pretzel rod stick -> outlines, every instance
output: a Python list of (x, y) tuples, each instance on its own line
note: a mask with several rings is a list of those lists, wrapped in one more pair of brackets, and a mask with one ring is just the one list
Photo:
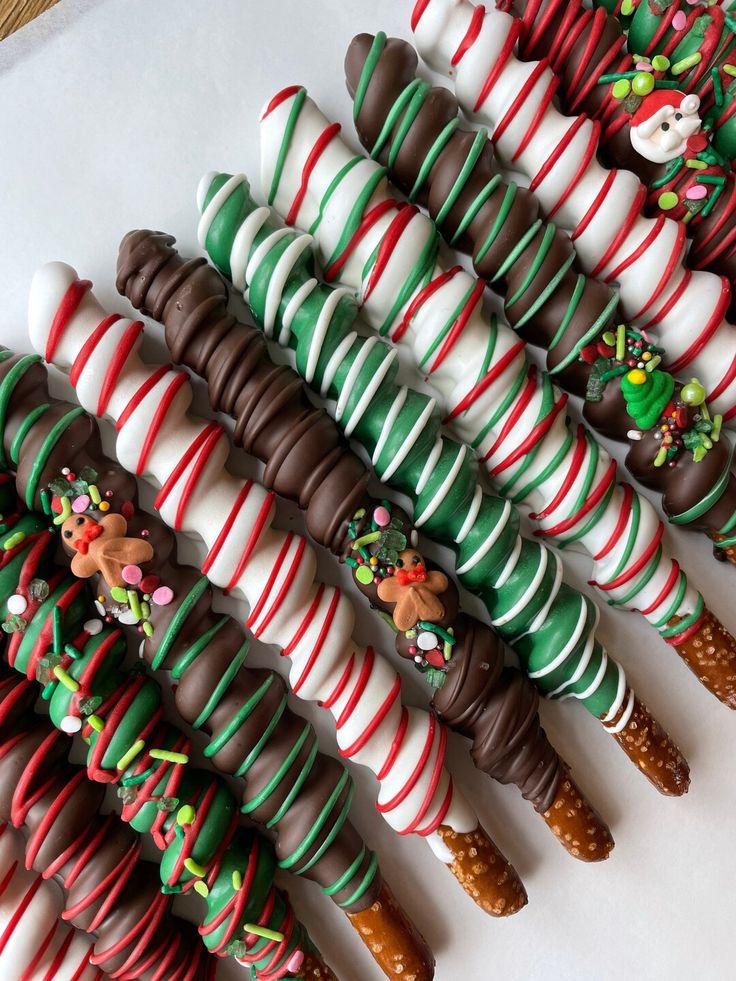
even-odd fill
[[(51, 498), (53, 507), (75, 515), (69, 523), (57, 515), (56, 527), (73, 569), (75, 552), (66, 536), (67, 529), (90, 536), (98, 526), (126, 515), (127, 580), (116, 578), (113, 588), (98, 574), (93, 583), (106, 609), (118, 612), (118, 623), (132, 633), (149, 665), (168, 669), (175, 680), (175, 702), (183, 720), (207, 731), (211, 740), (205, 752), (221, 772), (246, 776), (241, 808), (259, 824), (275, 832), (281, 867), (314, 879), (346, 914), (371, 908), (382, 892), (389, 894), (375, 855), (350, 822), (353, 786), (341, 764), (319, 752), (315, 731), (288, 708), (284, 682), (275, 672), (251, 669), (247, 662), (248, 640), (236, 620), (216, 614), (212, 608), (212, 591), (194, 570), (175, 561), (175, 536), (161, 521), (138, 509), (136, 480), (103, 454), (96, 420), (77, 412), (65, 428), (57, 424), (75, 408), (49, 396), (46, 368), (37, 357), (19, 356), (0, 349), (0, 397), (5, 407), (0, 443), (17, 467), (19, 493), (40, 504), (49, 485), (62, 495)], [(412, 966), (417, 979), (431, 977), (433, 960), (427, 946), (396, 902), (393, 944), (384, 943), (379, 961), (385, 972), (387, 957)], [(130, 564), (142, 540), (149, 558), (140, 567)], [(37, 413), (40, 398), (45, 411)]]
[[(139, 230), (126, 235), (118, 259), (118, 286), (140, 310), (163, 321), (167, 343), (177, 364), (182, 362), (206, 379), (212, 408), (234, 416), (236, 441), (264, 462), (269, 489), (298, 502), (306, 511), (308, 527), (316, 540), (352, 563), (358, 589), (370, 600), (371, 606), (392, 616), (398, 654), (410, 658), (436, 690), (433, 703), (446, 724), (473, 739), (472, 756), (477, 767), (504, 782), (514, 782), (541, 814), (550, 807), (565, 779), (565, 768), (540, 726), (533, 687), (516, 669), (503, 669), (504, 651), (496, 635), (477, 619), (458, 611), (459, 597), (454, 583), (438, 565), (421, 560), (412, 567), (430, 570), (397, 590), (398, 603), (385, 600), (380, 592), (394, 581), (378, 557), (393, 534), (405, 548), (415, 540), (417, 530), (403, 510), (366, 494), (357, 502), (344, 488), (341, 473), (348, 472), (350, 489), (367, 483), (366, 469), (341, 438), (335, 423), (313, 408), (294, 372), (285, 366), (275, 367), (268, 357), (262, 334), (227, 314), (228, 291), (219, 275), (201, 259), (185, 259), (176, 252), (171, 236)], [(579, 791), (579, 833), (560, 840), (578, 858), (584, 854), (570, 842), (584, 833), (597, 841), (586, 856), (604, 859), (612, 845), (611, 833)], [(420, 654), (413, 639), (419, 618), (416, 603), (422, 604), (423, 644)], [(370, 585), (360, 581), (366, 552), (374, 562)], [(544, 617), (538, 615), (539, 629), (562, 615), (559, 604)], [(396, 619), (408, 601), (411, 611), (404, 631), (396, 627)], [(355, 549), (352, 543), (366, 531), (373, 540)], [(403, 558), (396, 551), (396, 562), (420, 560), (419, 551)], [(507, 592), (498, 590), (498, 607), (503, 606)], [(436, 585), (439, 591), (429, 596), (425, 590)], [(440, 639), (447, 637), (453, 642), (447, 649)], [(382, 585), (373, 582), (380, 571)], [(468, 668), (483, 663), (486, 669)], [(354, 517), (362, 509), (363, 520)]]
[[(523, 343), (509, 329), (484, 313), (480, 300), (484, 285), (458, 266), (446, 271), (437, 260), (437, 231), (427, 216), (412, 208), (403, 208), (390, 197), (380, 165), (356, 157), (330, 129), (329, 153), (316, 152), (330, 124), (302, 89), (288, 89), (273, 98), (261, 117), (262, 177), (276, 208), (301, 227), (310, 227), (326, 264), (325, 276), (342, 280), (358, 293), (364, 315), (374, 328), (407, 346), (420, 369), (429, 374), (447, 421), (462, 439), (473, 448), (501, 492), (529, 506), (539, 525), (538, 533), (563, 545), (577, 542), (594, 557), (592, 582), (613, 605), (642, 611), (666, 641), (676, 632), (666, 625), (673, 615), (683, 616), (682, 629), (699, 628), (706, 613), (705, 601), (665, 546), (663, 526), (650, 503), (626, 485), (616, 483), (616, 464), (581, 426), (575, 433), (565, 413), (566, 397), (526, 362)], [(609, 723), (619, 712), (626, 685), (621, 683), (606, 718)], [(722, 692), (717, 678), (707, 678), (708, 686), (730, 705), (730, 693)], [(549, 684), (543, 669), (534, 676)]]
[(371, 647), (361, 648), (351, 637), (354, 615), (350, 602), (337, 591), (314, 581), (315, 553), (298, 534), (278, 532), (272, 526), (274, 497), (256, 484), (232, 476), (225, 467), (229, 449), (227, 440), (203, 420), (187, 413), (192, 391), (186, 374), (143, 364), (139, 355), (141, 324), (108, 316), (70, 266), (53, 262), (37, 272), (31, 288), (29, 319), (32, 342), (47, 360), (70, 372), (82, 404), (97, 414), (110, 416), (118, 425), (117, 452), (125, 468), (144, 475), (161, 488), (158, 498), (162, 518), (173, 527), (203, 538), (209, 552), (204, 566), (211, 581), (246, 599), (252, 608), (247, 624), (265, 643), (277, 644), (291, 659), (292, 688), (301, 697), (322, 702), (336, 718), (339, 749), (380, 776), (379, 810), (398, 833), (418, 833), (436, 845), (440, 824), (465, 834), (479, 829), (477, 816), (454, 784), (445, 766), (446, 734), (433, 716), (400, 703), (400, 678)]

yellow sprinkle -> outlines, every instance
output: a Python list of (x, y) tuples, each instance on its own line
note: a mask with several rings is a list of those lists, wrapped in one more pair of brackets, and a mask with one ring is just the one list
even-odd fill
[(95, 731), (100, 732), (104, 729), (104, 720), (97, 715), (95, 714), (89, 716), (87, 720), (89, 724)]
[(205, 882), (201, 881), (197, 881), (194, 885), (194, 889), (201, 897), (207, 898), (209, 894), (209, 889)]
[(281, 933), (256, 924), (246, 923), (244, 927), (245, 932), (253, 934), (279, 943), (284, 940), (284, 935)]
[(149, 754), (152, 758), (174, 763), (186, 764), (189, 760), (187, 754), (158, 749), (150, 749)]
[(236, 870), (232, 874), (231, 880), (233, 889), (237, 891), (242, 888), (242, 876), (240, 872)]
[(69, 675), (67, 671), (60, 666), (56, 666), (52, 671), (61, 684), (68, 690), (73, 693), (77, 692), (80, 687), (77, 681)]
[(201, 865), (191, 858), (187, 858), (184, 863), (185, 867), (191, 874), (200, 878), (205, 876), (207, 871), (206, 868)]
[(179, 811), (177, 815), (177, 823), (181, 826), (189, 825), (193, 823), (196, 817), (196, 810), (190, 805), (184, 805)]
[(98, 507), (100, 511), (101, 511), (105, 512), (109, 510), (110, 506), (109, 502), (105, 501), (101, 501)]
[(126, 769), (135, 759), (145, 747), (145, 743), (142, 739), (137, 741), (119, 761), (116, 766), (117, 770), (122, 771)]
[(631, 384), (638, 385), (644, 384), (647, 380), (647, 376), (646, 372), (640, 369), (633, 369), (628, 373), (627, 377)]

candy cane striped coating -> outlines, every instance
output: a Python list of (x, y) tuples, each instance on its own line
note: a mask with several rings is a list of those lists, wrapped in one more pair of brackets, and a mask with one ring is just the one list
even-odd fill
[(90, 291), (90, 284), (78, 280), (74, 269), (62, 263), (49, 263), (37, 272), (31, 288), (29, 319), (31, 339), (38, 352), (72, 376), (82, 406), (117, 423), (117, 454), (122, 465), (161, 487), (156, 503), (164, 520), (174, 528), (202, 539), (209, 550), (204, 564), (210, 580), (248, 601), (251, 609), (247, 624), (264, 642), (278, 645), (291, 660), (291, 684), (302, 698), (321, 701), (335, 716), (339, 749), (372, 770), (381, 781), (377, 807), (396, 832), (432, 836), (441, 824), (463, 833), (477, 828), (477, 818), (445, 768), (446, 732), (429, 713), (402, 705), (396, 671), (384, 659), (353, 641), (354, 608), (338, 589), (315, 582), (316, 555), (302, 537), (273, 529), (274, 499), (261, 486), (227, 472), (228, 444), (221, 431), (188, 412), (193, 393), (187, 375), (173, 369), (145, 364), (140, 357), (141, 323), (108, 316)]
[(417, 48), (428, 64), (444, 74), (452, 74), (457, 101), (470, 119), (495, 128), (492, 137), (501, 162), (527, 175), (547, 214), (571, 234), (580, 260), (590, 274), (618, 284), (623, 312), (630, 324), (650, 330), (666, 350), (671, 370), (697, 375), (707, 389), (707, 400), (715, 412), (723, 412), (725, 421), (736, 424), (736, 329), (724, 318), (732, 295), (727, 279), (711, 273), (686, 269), (687, 242), (682, 225), (666, 217), (646, 218), (641, 214), (647, 190), (632, 172), (620, 170), (606, 171), (596, 160), (600, 124), (584, 116), (563, 117), (550, 100), (558, 82), (547, 61), (522, 63), (513, 55), (522, 24), (506, 12), (474, 6), (469, 0), (417, 0), (412, 20)]
[(412, 206), (401, 206), (391, 199), (384, 169), (371, 160), (355, 156), (334, 133), (326, 146), (318, 142), (330, 124), (301, 88), (280, 93), (267, 106), (261, 120), (263, 188), (281, 215), (292, 213), (296, 224), (313, 234), (326, 271), (357, 292), (366, 319), (377, 331), (406, 346), (433, 386), (455, 434), (475, 449), (500, 493), (531, 508), (543, 534), (565, 544), (578, 542), (594, 557), (593, 581), (612, 604), (642, 612), (667, 640), (684, 628), (666, 626), (674, 615), (685, 617), (686, 629), (697, 627), (705, 604), (665, 545), (663, 525), (650, 503), (626, 485), (617, 483), (615, 463), (582, 426), (574, 433), (564, 410), (565, 398), (547, 377), (527, 365), (523, 344), (509, 327), (488, 318), (479, 299), (478, 281), (459, 266), (446, 271), (437, 260), (437, 232), (429, 218)]

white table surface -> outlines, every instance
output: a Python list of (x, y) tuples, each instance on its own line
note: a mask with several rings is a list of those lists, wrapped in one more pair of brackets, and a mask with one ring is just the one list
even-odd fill
[[(102, 303), (127, 311), (113, 287), (119, 238), (132, 227), (154, 227), (176, 234), (182, 251), (196, 251), (195, 191), (199, 177), (209, 169), (246, 171), (258, 190), (258, 111), (283, 85), (302, 82), (329, 116), (342, 121), (346, 138), (355, 143), (342, 71), (343, 54), (354, 32), (383, 30), (408, 37), (411, 0), (185, 0), (66, 0), (0, 46), (0, 344), (30, 351), (24, 314), (32, 271), (45, 260), (64, 259), (93, 281)], [(674, 655), (637, 616), (603, 609), (601, 634), (653, 711), (677, 739), (692, 765), (692, 789), (684, 799), (668, 800), (655, 793), (596, 722), (576, 703), (542, 705), (547, 731), (613, 829), (618, 846), (604, 866), (585, 866), (568, 857), (515, 788), (501, 787), (473, 770), (464, 740), (451, 736), (450, 764), (486, 824), (521, 873), (531, 898), (528, 908), (508, 921), (494, 921), (478, 911), (420, 839), (398, 840), (374, 810), (375, 782), (369, 773), (352, 768), (358, 787), (355, 812), (360, 828), (378, 850), (387, 879), (434, 947), (439, 981), (589, 981), (629, 978), (718, 981), (734, 976), (736, 809), (735, 717), (702, 689)], [(284, 879), (300, 913), (343, 981), (360, 981), (381, 976), (341, 915), (311, 883)], [(715, 564), (707, 540), (672, 529), (669, 539), (714, 609), (736, 631), (736, 569)], [(359, 635), (391, 651), (390, 633), (360, 606)], [(302, 704), (298, 707), (316, 722), (326, 751), (337, 752), (330, 717)], [(427, 689), (405, 664), (407, 700), (423, 705)], [(577, 585), (585, 583), (587, 562), (581, 555), (565, 560)], [(328, 581), (346, 580), (327, 557), (320, 570)], [(276, 663), (274, 652), (255, 646), (254, 661)], [(246, 974), (231, 963), (218, 975), (227, 981)], [(162, 351), (157, 330), (151, 328), (150, 352)], [(196, 915), (195, 900), (181, 904), (184, 915)], [(194, 543), (184, 542), (184, 555), (201, 555)], [(284, 519), (301, 526), (301, 518), (288, 508)], [(229, 604), (241, 616), (245, 606)]]

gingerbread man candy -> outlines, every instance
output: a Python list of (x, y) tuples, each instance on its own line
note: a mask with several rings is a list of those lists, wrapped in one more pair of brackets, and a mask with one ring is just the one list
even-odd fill
[(122, 514), (106, 514), (99, 521), (89, 515), (76, 514), (66, 519), (62, 525), (62, 535), (65, 544), (75, 551), (71, 566), (74, 574), (80, 578), (89, 578), (99, 571), (110, 588), (125, 586), (121, 571), (127, 566), (144, 563), (153, 558), (153, 547), (143, 539), (126, 537), (127, 523)]
[(436, 570), (428, 571), (420, 554), (411, 548), (401, 552), (395, 566), (395, 573), (378, 584), (378, 595), (381, 600), (394, 604), (393, 619), (398, 630), (407, 630), (415, 626), (419, 620), (433, 621), (442, 619), (444, 615), (444, 607), (439, 597), (448, 587), (448, 579), (444, 574)]

